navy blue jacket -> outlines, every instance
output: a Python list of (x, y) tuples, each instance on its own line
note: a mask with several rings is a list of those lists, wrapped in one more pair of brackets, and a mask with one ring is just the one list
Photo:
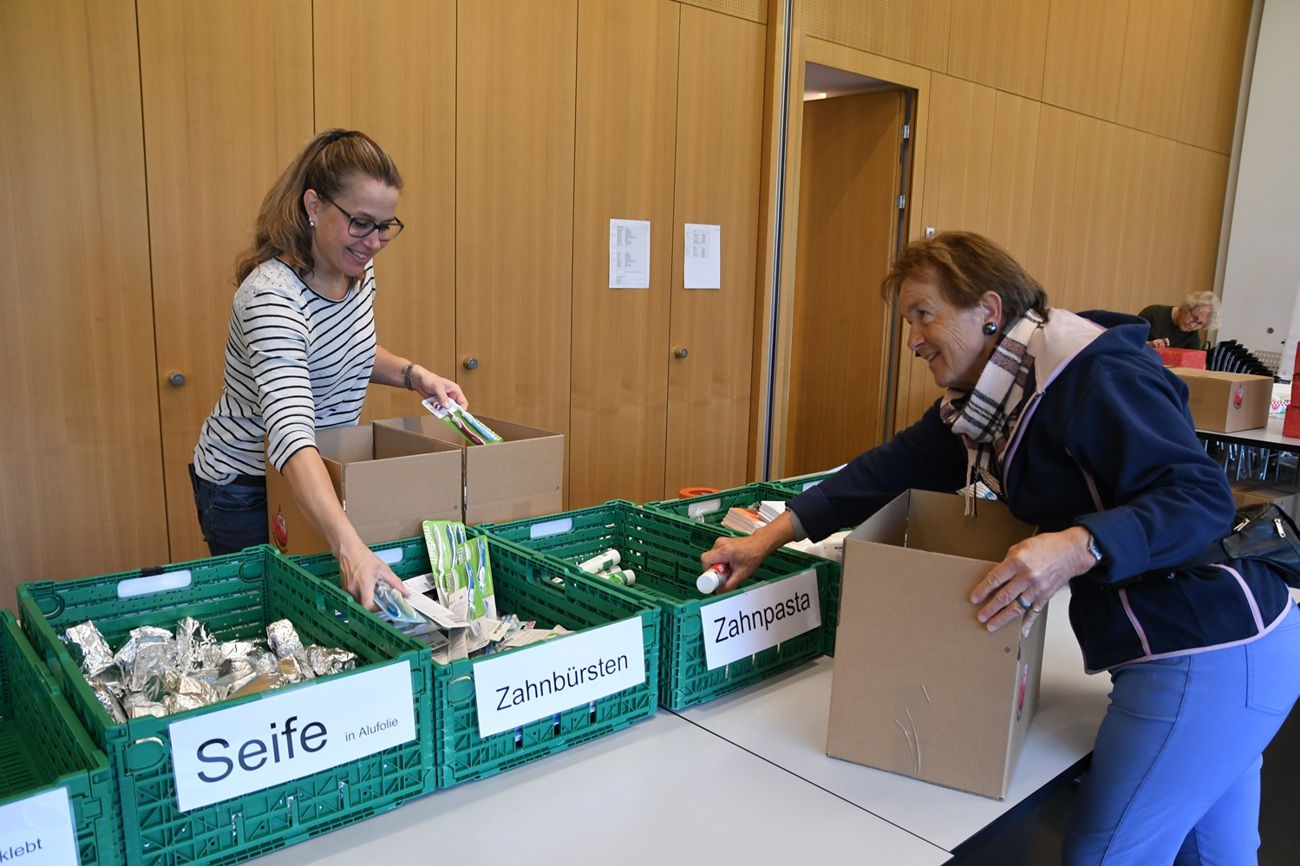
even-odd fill
[[(1187, 408), (1187, 386), (1162, 367), (1159, 355), (1144, 344), (1148, 325), (1137, 317), (1100, 311), (1080, 314), (1108, 328), (1058, 375), (1045, 391), (1004, 471), (1004, 499), (1016, 518), (1050, 532), (1081, 524), (1091, 532), (1105, 558), (1098, 567), (1071, 581), (1070, 618), (1090, 672), (1124, 663), (1252, 640), (1271, 628), (1287, 610), (1290, 596), (1284, 580), (1264, 563), (1239, 561), (1170, 574), (1170, 570), (1229, 532), (1235, 509), (1224, 471), (1204, 453)], [(965, 485), (967, 454), (962, 441), (939, 419), (937, 402), (920, 420), (884, 444), (855, 458), (840, 471), (788, 503), (814, 541), (866, 518), (906, 489), (954, 491)], [(1094, 505), (1093, 487), (1103, 508)]]

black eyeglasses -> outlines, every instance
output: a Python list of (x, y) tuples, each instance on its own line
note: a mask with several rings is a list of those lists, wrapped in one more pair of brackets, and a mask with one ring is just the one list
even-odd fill
[(380, 240), (385, 242), (390, 241), (399, 235), (405, 226), (400, 219), (395, 218), (382, 223), (376, 223), (371, 220), (354, 216), (335, 202), (326, 196), (317, 192), (319, 198), (335, 207), (349, 219), (348, 233), (355, 238), (365, 238), (373, 232), (378, 231)]

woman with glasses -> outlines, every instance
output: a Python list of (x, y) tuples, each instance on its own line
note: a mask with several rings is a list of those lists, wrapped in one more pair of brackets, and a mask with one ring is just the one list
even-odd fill
[(1151, 325), (1147, 344), (1157, 348), (1177, 348), (1198, 350), (1202, 348), (1202, 328), (1218, 326), (1219, 300), (1213, 292), (1190, 293), (1177, 308), (1169, 305), (1150, 305), (1137, 314)]
[(379, 346), (374, 325), (374, 257), (404, 229), (396, 214), (402, 182), (396, 166), (383, 149), (364, 133), (333, 128), (314, 137), (285, 170), (262, 202), (251, 247), (236, 259), (236, 290), (225, 355), (224, 389), (198, 437), (191, 474), (200, 525), (213, 556), (268, 542), (265, 465), (268, 458), (288, 482), (300, 507), (341, 564), (344, 587), (368, 607), (377, 581), (384, 580), (401, 590), (401, 583), (360, 538), (341, 507), (316, 446), (315, 430), (357, 424), (368, 382), (403, 387), (446, 404), (468, 405), (459, 385)]

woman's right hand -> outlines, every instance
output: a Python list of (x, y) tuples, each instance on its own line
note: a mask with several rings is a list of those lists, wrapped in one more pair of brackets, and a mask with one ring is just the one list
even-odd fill
[(1169, 344), (1169, 338), (1159, 338), (1149, 341), (1148, 340), (1148, 345), (1154, 348), (1168, 348)]
[(768, 555), (794, 538), (793, 526), (788, 514), (782, 514), (770, 523), (761, 527), (749, 536), (718, 538), (712, 548), (701, 555), (701, 564), (705, 570), (719, 562), (730, 566), (730, 573), (726, 580), (715, 592), (719, 594), (736, 589), (754, 573)]
[(354, 545), (341, 549), (337, 557), (341, 571), (341, 584), (344, 590), (353, 596), (363, 606), (371, 610), (375, 609), (374, 596), (376, 584), (381, 581), (388, 583), (404, 596), (409, 596), (410, 592), (385, 563), (358, 538)]

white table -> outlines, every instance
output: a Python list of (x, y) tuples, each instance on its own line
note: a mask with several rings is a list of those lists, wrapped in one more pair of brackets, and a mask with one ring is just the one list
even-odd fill
[(791, 864), (815, 858), (923, 866), (946, 862), (955, 848), (1071, 770), (1089, 754), (1110, 686), (1108, 676), (1086, 677), (1066, 616), (1065, 592), (1050, 606), (1040, 702), (1007, 799), (999, 802), (828, 757), (824, 753), (833, 660), (825, 658), (702, 706), (674, 713), (664, 711), (625, 730), (478, 782), (463, 783), (407, 804), (398, 809), (260, 858), (261, 866), (318, 863), (329, 865), (489, 862), (500, 859), (579, 866), (599, 864), (728, 863)]

